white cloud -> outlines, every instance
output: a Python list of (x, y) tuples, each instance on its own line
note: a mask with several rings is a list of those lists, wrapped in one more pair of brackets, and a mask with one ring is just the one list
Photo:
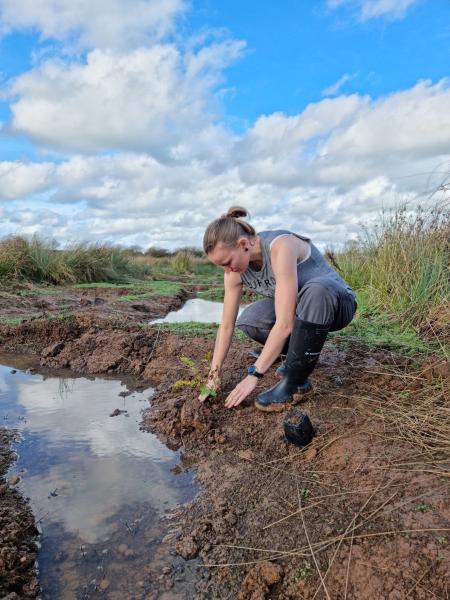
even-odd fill
[[(168, 149), (193, 135), (210, 135), (217, 107), (214, 100), (214, 89), (220, 83), (222, 69), (240, 56), (244, 43), (234, 40), (225, 40), (183, 55), (174, 44), (158, 44), (126, 53), (98, 50), (90, 51), (84, 64), (52, 60), (18, 77), (11, 83), (10, 94), (17, 99), (11, 104), (12, 118), (9, 128), (14, 133), (28, 136), (41, 145), (72, 151), (93, 152), (109, 149), (122, 149), (145, 150), (157, 156), (167, 156)], [(207, 127), (209, 134), (201, 133)]]
[(450, 80), (446, 79), (435, 85), (428, 81), (421, 82), (409, 90), (402, 91), (380, 99), (363, 108), (347, 129), (335, 131), (322, 149), (322, 155), (336, 155), (343, 152), (350, 157), (365, 157), (372, 159), (384, 156), (388, 160), (397, 155), (402, 161), (442, 155), (450, 152)]
[(321, 96), (337, 96), (340, 91), (345, 84), (349, 81), (351, 81), (357, 77), (357, 73), (353, 74), (345, 74), (340, 78), (336, 82), (330, 86), (326, 88), (321, 92)]
[(240, 144), (243, 150), (239, 155), (241, 176), (244, 182), (264, 182), (290, 188), (300, 185), (335, 186), (348, 189), (382, 175), (396, 177), (428, 170), (450, 153), (450, 81), (443, 80), (434, 86), (429, 82), (422, 82), (411, 88), (374, 101), (367, 97), (347, 96), (323, 100), (307, 107), (303, 113), (293, 118), (279, 114), (259, 118)]
[(0, 163), (0, 199), (13, 199), (37, 193), (48, 188), (51, 177), (54, 171), (54, 165), (51, 163), (37, 163), (14, 161), (4, 161)]
[(41, 32), (42, 37), (63, 41), (74, 40), (87, 47), (123, 49), (139, 47), (152, 39), (159, 39), (173, 30), (175, 17), (186, 9), (186, 0), (6, 0), (0, 0), (0, 31), (4, 34), (15, 29), (36, 29)]
[(328, 6), (333, 9), (339, 8), (343, 6), (348, 6), (352, 9), (357, 11), (360, 21), (366, 21), (371, 19), (384, 17), (390, 20), (400, 19), (404, 17), (410, 7), (418, 2), (418, 0), (328, 0)]
[[(122, 152), (107, 156), (75, 156), (59, 164), (0, 163), (0, 189), (10, 201), (1, 225), (1, 232), (14, 231), (20, 226), (27, 232), (39, 232), (65, 242), (75, 239), (102, 240), (145, 246), (156, 245), (171, 247), (200, 244), (205, 225), (229, 206), (237, 203), (248, 207), (254, 216), (253, 224), (258, 228), (288, 227), (310, 235), (319, 243), (342, 242), (357, 234), (359, 220), (373, 219), (382, 206), (390, 206), (402, 200), (417, 201), (441, 182), (442, 172), (450, 171), (450, 81), (444, 79), (438, 83), (422, 82), (411, 88), (376, 100), (356, 95), (325, 99), (309, 105), (302, 113), (292, 117), (277, 113), (260, 118), (240, 137), (212, 124), (201, 131), (200, 138), (187, 134), (165, 149), (170, 160), (159, 160), (147, 152)], [(48, 194), (49, 200), (45, 206), (13, 199), (40, 192)], [(42, 213), (46, 205), (54, 212), (45, 220)], [(12, 216), (22, 212), (27, 214), (21, 222)]]

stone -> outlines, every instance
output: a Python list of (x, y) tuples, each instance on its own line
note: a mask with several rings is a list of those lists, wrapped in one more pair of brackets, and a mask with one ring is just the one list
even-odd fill
[(45, 358), (52, 357), (53, 357), (60, 353), (60, 352), (64, 347), (64, 342), (60, 341), (58, 341), (48, 346), (42, 350), (41, 356)]
[(99, 584), (99, 588), (103, 591), (107, 590), (109, 588), (110, 584), (109, 580), (105, 578), (106, 579), (102, 579)]
[(176, 550), (178, 554), (187, 560), (193, 558), (198, 554), (199, 550), (199, 546), (191, 536), (186, 537), (181, 539), (176, 545)]

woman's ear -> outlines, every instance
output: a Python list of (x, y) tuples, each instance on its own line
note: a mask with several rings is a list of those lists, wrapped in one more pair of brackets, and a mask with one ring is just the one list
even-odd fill
[(248, 240), (246, 237), (242, 237), (238, 239), (238, 244), (243, 250), (248, 251)]

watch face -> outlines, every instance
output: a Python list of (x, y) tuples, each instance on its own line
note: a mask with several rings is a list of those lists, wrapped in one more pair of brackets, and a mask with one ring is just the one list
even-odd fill
[(253, 366), (248, 367), (247, 371), (249, 375), (253, 375), (258, 378), (262, 378), (263, 376), (263, 374), (259, 373), (255, 365), (251, 365)]

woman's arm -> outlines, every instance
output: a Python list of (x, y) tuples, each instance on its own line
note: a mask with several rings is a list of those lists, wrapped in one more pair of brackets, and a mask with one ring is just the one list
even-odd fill
[[(212, 361), (207, 384), (208, 388), (216, 390), (220, 387), (220, 372), (229, 350), (231, 343), (242, 293), (242, 283), (239, 273), (232, 272), (224, 274), (224, 301), (223, 312), (220, 326), (217, 333)], [(208, 396), (208, 394), (202, 394), (199, 400), (204, 401)]]
[[(276, 279), (275, 294), (275, 303), (276, 321), (265, 343), (262, 353), (254, 364), (259, 372), (264, 373), (272, 364), (280, 353), (286, 341), (292, 330), (295, 314), (298, 288), (297, 271), (298, 247), (291, 243), (291, 239), (281, 238), (272, 246), (271, 257), (272, 268)], [(258, 382), (257, 378), (248, 374), (233, 390), (225, 400), (225, 407), (231, 408), (239, 405), (255, 388)]]
[(263, 373), (270, 367), (279, 355), (287, 339), (291, 333), (295, 316), (298, 289), (297, 268), (297, 262), (299, 254), (299, 250), (296, 238), (282, 237), (274, 243), (271, 252), (271, 262), (276, 281), (275, 292), (275, 307), (276, 321), (267, 339), (261, 354), (255, 363), (257, 370)]

